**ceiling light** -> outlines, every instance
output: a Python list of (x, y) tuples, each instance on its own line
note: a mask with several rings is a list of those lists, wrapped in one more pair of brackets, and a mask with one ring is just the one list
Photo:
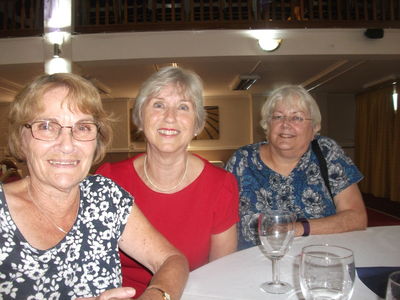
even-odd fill
[(56, 31), (49, 32), (45, 34), (45, 37), (47, 41), (51, 44), (56, 44), (61, 45), (67, 40), (70, 38), (70, 34), (67, 32), (58, 30), (54, 30)]
[(260, 46), (262, 50), (271, 52), (272, 51), (276, 50), (280, 45), (282, 40), (268, 37), (269, 38), (261, 38), (258, 40), (259, 46)]
[(45, 65), (45, 73), (50, 74), (50, 75), (56, 73), (71, 73), (71, 66), (69, 62), (65, 59), (57, 57), (55, 57), (46, 62)]
[(236, 77), (231, 85), (232, 90), (248, 90), (256, 81), (260, 79), (260, 76), (256, 75), (240, 75)]

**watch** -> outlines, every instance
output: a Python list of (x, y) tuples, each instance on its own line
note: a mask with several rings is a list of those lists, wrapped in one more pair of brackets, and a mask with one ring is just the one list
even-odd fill
[(302, 223), (303, 229), (303, 235), (301, 236), (309, 236), (310, 234), (310, 226), (309, 221), (305, 218), (301, 218), (297, 220)]
[(171, 300), (171, 296), (166, 292), (160, 288), (153, 286), (151, 286), (146, 289), (154, 289), (160, 291), (162, 295), (163, 299), (164, 300)]

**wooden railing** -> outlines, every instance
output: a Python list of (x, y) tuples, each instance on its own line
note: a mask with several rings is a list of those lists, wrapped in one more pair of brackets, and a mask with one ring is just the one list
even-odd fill
[(358, 27), (400, 28), (400, 0), (394, 0), (172, 0), (168, 1), (164, 0), (92, 0), (90, 5), (85, 1), (80, 1), (76, 8), (75, 29), (78, 32), (88, 32), (122, 30), (160, 30), (189, 29), (258, 28), (320, 28), (339, 27), (343, 28)]
[(30, 36), (41, 35), (43, 32), (43, 0), (0, 0), (0, 37), (7, 37)]
[[(121, 31), (178, 30), (206, 29), (291, 28), (353, 28), (357, 27), (378, 28), (400, 28), (400, 0), (395, 0), (74, 0), (74, 31), (78, 33), (112, 32)], [(43, 0), (0, 0), (0, 36), (15, 36), (39, 34), (43, 31)]]

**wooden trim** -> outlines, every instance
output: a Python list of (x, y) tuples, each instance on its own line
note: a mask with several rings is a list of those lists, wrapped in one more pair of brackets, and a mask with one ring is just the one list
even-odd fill
[[(91, 8), (89, 1), (77, 1), (74, 14), (75, 26), (74, 31), (78, 33), (93, 33), (133, 31), (188, 30), (225, 29), (273, 29), (310, 28), (400, 28), (400, 2), (396, 0), (368, 0), (358, 1), (336, 0), (255, 0), (189, 0), (172, 0), (122, 1), (112, 0), (103, 2), (96, 0)], [(0, 37), (14, 37), (38, 35), (43, 34), (43, 0), (9, 0), (0, 5)]]

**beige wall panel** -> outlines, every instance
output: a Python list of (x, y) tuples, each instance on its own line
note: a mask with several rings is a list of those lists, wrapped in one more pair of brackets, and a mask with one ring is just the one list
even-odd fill
[(0, 158), (4, 156), (6, 147), (7, 147), (8, 131), (8, 121), (9, 103), (0, 103)]
[(113, 114), (114, 117), (117, 121), (113, 125), (113, 140), (112, 145), (109, 151), (120, 152), (129, 151), (130, 142), (129, 137), (129, 101), (131, 100), (123, 98), (125, 99), (103, 99), (103, 104), (105, 109)]

